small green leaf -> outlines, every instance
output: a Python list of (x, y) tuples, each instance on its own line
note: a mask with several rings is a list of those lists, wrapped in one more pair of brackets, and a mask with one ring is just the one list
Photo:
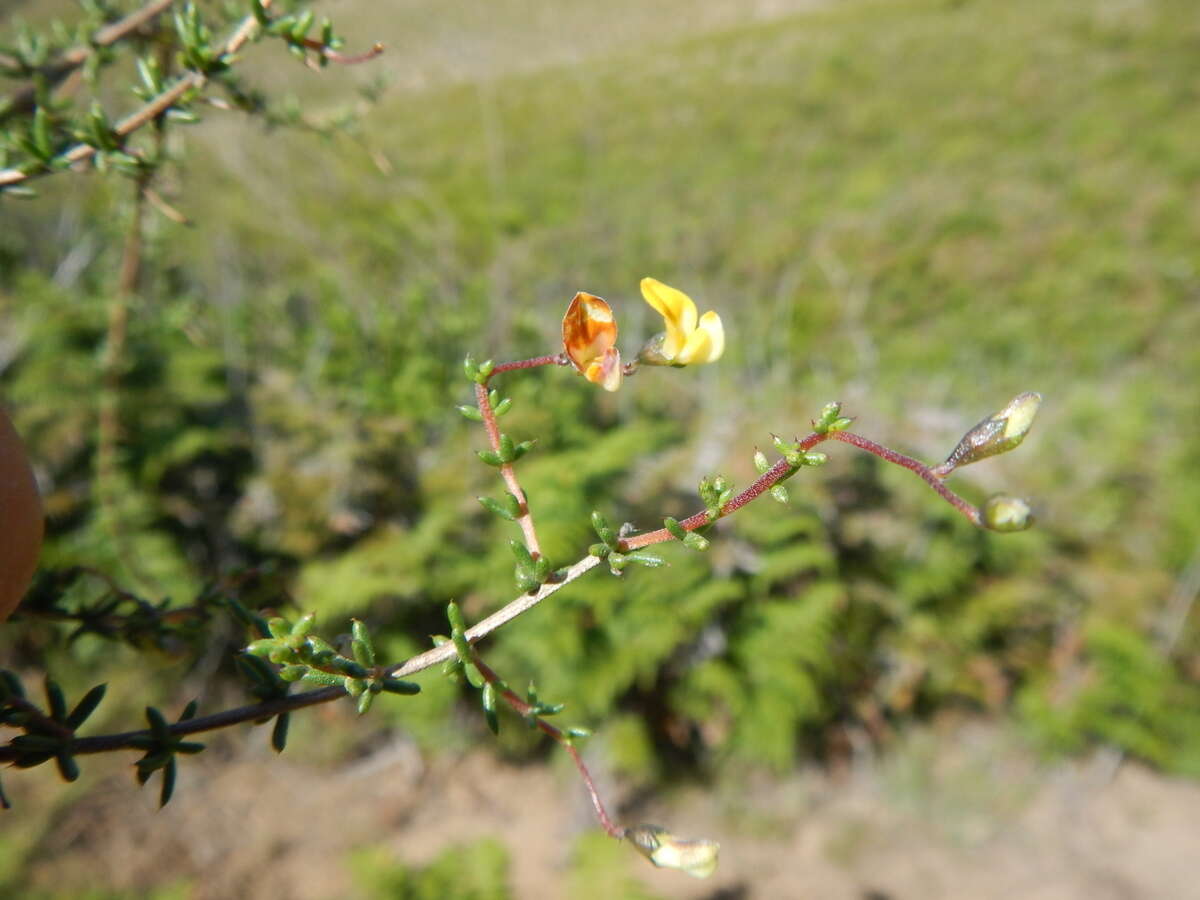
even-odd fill
[(787, 488), (779, 484), (775, 484), (770, 490), (771, 496), (777, 501), (786, 505), (789, 501), (789, 498)]
[(279, 617), (274, 617), (267, 622), (268, 628), (272, 637), (277, 638), (284, 638), (290, 635), (290, 626), (286, 619)]
[(481, 460), (488, 465), (499, 468), (506, 462), (496, 453), (490, 450), (479, 450), (475, 452)]
[(60, 686), (47, 675), (44, 680), (44, 685), (48, 708), (50, 717), (57, 721), (64, 721), (67, 715), (67, 710), (65, 696)]
[(477, 407), (464, 405), (460, 405), (456, 408), (466, 419), (477, 422), (483, 422), (483, 416)]
[(611, 549), (615, 550), (618, 545), (618, 539), (616, 534), (604, 516), (598, 511), (591, 512), (591, 523), (593, 528), (601, 541)]
[(772, 434), (773, 445), (779, 453), (785, 457), (798, 451), (799, 447), (798, 443), (790, 443), (785, 441), (777, 435)]
[(289, 637), (307, 637), (312, 628), (316, 618), (315, 613), (310, 612), (301, 616), (291, 628)]
[(677, 520), (671, 517), (664, 518), (664, 526), (669, 533), (675, 538), (681, 541), (685, 539), (688, 533), (680, 524)]
[(286, 682), (293, 682), (301, 680), (312, 671), (307, 665), (288, 665), (280, 669), (278, 673), (280, 679)]
[(151, 706), (147, 706), (145, 710), (145, 714), (153, 736), (159, 741), (164, 743), (170, 740), (169, 727), (165, 719), (157, 709)]
[(177, 768), (177, 764), (172, 756), (163, 767), (162, 782), (160, 793), (160, 808), (164, 807), (170, 800), (173, 794), (176, 782)]
[(503, 433), (499, 435), (498, 443), (499, 445), (498, 455), (502, 462), (509, 463), (515, 460), (516, 454), (514, 443), (509, 435)]
[(498, 735), (499, 731), (498, 717), (496, 711), (496, 691), (494, 685), (490, 682), (483, 684), (482, 691), (482, 706), (484, 711), (486, 723), (493, 734)]
[(517, 516), (512, 514), (509, 509), (502, 504), (488, 497), (481, 497), (476, 498), (481, 505), (486, 509), (495, 514), (509, 521), (515, 521)]
[(286, 746), (290, 719), (290, 713), (280, 713), (276, 718), (271, 737), (271, 746), (278, 753), (282, 753)]
[(419, 684), (390, 677), (385, 677), (381, 682), (383, 690), (392, 693), (402, 695), (414, 695), (420, 693), (421, 689)]
[(74, 731), (93, 713), (105, 696), (106, 690), (106, 684), (101, 684), (90, 689), (78, 703), (67, 717), (65, 723), (67, 727)]
[(510, 548), (517, 562), (518, 566), (530, 570), (534, 568), (535, 563), (529, 550), (522, 541), (514, 540), (510, 540)]
[(633, 562), (648, 567), (655, 568), (667, 565), (666, 561), (657, 555), (637, 551), (625, 555), (626, 562)]
[(361, 620), (352, 619), (352, 650), (356, 661), (363, 666), (371, 667), (375, 665), (375, 652), (369, 630)]
[(360, 716), (368, 712), (373, 702), (376, 695), (373, 691), (366, 690), (358, 696), (357, 711)]
[(343, 676), (318, 670), (308, 669), (300, 680), (305, 683), (326, 687), (339, 686), (343, 684), (344, 680)]
[(343, 657), (338, 657), (330, 661), (331, 666), (343, 674), (354, 679), (363, 679), (369, 677), (370, 673), (368, 669), (356, 661)]
[(274, 651), (280, 649), (279, 641), (271, 638), (266, 638), (253, 641), (244, 648), (245, 653), (249, 654), (255, 657), (267, 657)]
[(487, 683), (476, 666), (471, 662), (463, 662), (462, 666), (462, 670), (469, 684), (476, 689), (480, 689)]

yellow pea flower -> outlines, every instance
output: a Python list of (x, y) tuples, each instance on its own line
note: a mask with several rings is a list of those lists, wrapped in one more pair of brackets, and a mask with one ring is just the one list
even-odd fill
[(717, 312), (709, 311), (698, 317), (696, 305), (689, 295), (647, 276), (641, 280), (641, 290), (645, 301), (663, 317), (666, 328), (666, 332), (649, 341), (639, 355), (639, 360), (647, 364), (681, 366), (714, 362), (723, 354), (725, 342), (722, 322)]
[(575, 369), (589, 381), (599, 384), (608, 391), (615, 391), (619, 388), (623, 374), (620, 353), (616, 346), (617, 328), (611, 308), (603, 299), (585, 292), (578, 292), (572, 300), (564, 317), (562, 327), (564, 351)]

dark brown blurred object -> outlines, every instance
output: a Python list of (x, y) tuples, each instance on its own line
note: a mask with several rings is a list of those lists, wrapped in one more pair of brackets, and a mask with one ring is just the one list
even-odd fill
[(0, 622), (7, 620), (24, 595), (35, 569), (44, 534), (44, 520), (40, 496), (27, 455), (14, 426), (4, 410), (0, 407)]

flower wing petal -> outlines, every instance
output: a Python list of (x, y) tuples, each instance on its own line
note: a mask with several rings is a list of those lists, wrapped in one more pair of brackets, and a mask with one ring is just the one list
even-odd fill
[(590, 362), (583, 371), (585, 378), (590, 381), (598, 384), (606, 390), (611, 392), (616, 391), (620, 386), (623, 373), (619, 349), (610, 346), (603, 355)]
[(707, 362), (712, 349), (711, 335), (707, 330), (695, 329), (687, 338), (682, 348), (676, 355), (673, 361), (676, 365), (688, 365)]
[(701, 315), (698, 326), (698, 331), (702, 331), (708, 334), (710, 342), (710, 347), (706, 358), (696, 362), (714, 362), (720, 359), (725, 349), (725, 338), (722, 322), (719, 315), (714, 311), (709, 311)]

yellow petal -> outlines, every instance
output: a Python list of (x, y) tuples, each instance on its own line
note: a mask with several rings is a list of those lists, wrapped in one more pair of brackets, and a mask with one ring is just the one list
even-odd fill
[(663, 344), (663, 354), (669, 358), (680, 352), (689, 335), (695, 330), (697, 321), (697, 309), (692, 299), (684, 293), (652, 278), (642, 278), (641, 288), (644, 299), (663, 317), (667, 331), (667, 336)]
[(696, 329), (689, 334), (683, 346), (672, 361), (675, 365), (686, 365), (707, 362), (712, 349), (711, 336), (707, 330)]
[(583, 373), (590, 363), (603, 357), (607, 351), (615, 345), (617, 338), (617, 327), (610, 307), (603, 299), (585, 292), (578, 292), (569, 305), (562, 324), (563, 344), (566, 353), (577, 370)]
[(710, 343), (710, 348), (706, 358), (696, 362), (714, 362), (720, 359), (725, 349), (725, 339), (722, 322), (718, 314), (714, 311), (709, 311), (701, 316), (698, 327), (698, 331), (704, 331), (709, 335)]

